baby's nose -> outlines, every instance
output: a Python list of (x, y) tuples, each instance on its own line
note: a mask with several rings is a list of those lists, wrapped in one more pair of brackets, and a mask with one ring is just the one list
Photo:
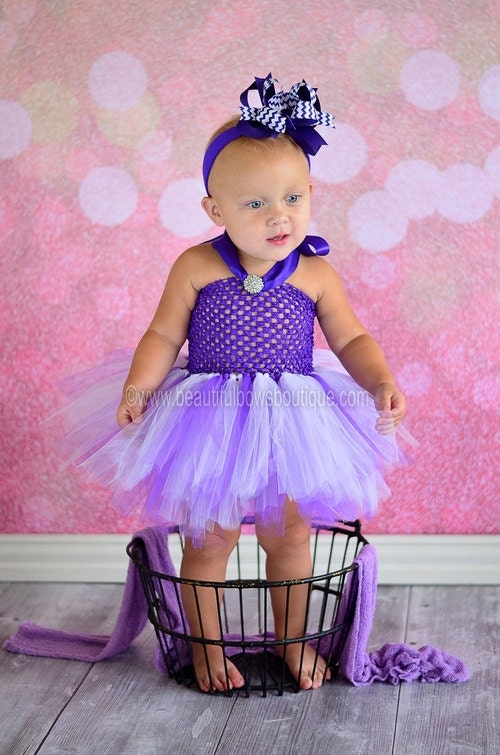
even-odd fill
[(278, 225), (286, 221), (286, 213), (282, 207), (274, 207), (270, 209), (268, 217), (268, 222), (273, 225)]

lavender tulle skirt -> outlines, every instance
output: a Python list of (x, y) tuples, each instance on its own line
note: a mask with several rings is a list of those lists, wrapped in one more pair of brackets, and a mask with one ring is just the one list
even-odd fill
[(69, 430), (60, 443), (67, 460), (84, 468), (92, 479), (113, 489), (112, 505), (122, 514), (138, 513), (146, 524), (165, 522), (179, 525), (184, 532), (198, 542), (217, 524), (226, 529), (235, 529), (248, 516), (273, 533), (282, 534), (284, 501), (288, 498), (295, 500), (304, 519), (318, 524), (373, 516), (379, 501), (390, 493), (384, 475), (404, 460), (394, 433), (382, 437), (375, 429), (377, 414), (372, 397), (355, 383), (329, 351), (315, 350), (315, 370), (310, 376), (284, 373), (278, 381), (263, 373), (252, 379), (247, 375), (188, 374), (185, 357), (181, 357), (148, 404), (141, 422), (119, 430), (115, 417), (132, 352), (119, 352), (103, 365), (66, 381), (65, 388), (77, 398), (59, 412)]

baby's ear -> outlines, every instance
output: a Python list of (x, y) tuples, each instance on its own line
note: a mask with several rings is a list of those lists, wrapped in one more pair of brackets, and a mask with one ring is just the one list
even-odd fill
[(223, 226), (224, 224), (221, 213), (216, 202), (212, 197), (207, 196), (202, 199), (201, 205), (207, 215), (214, 224), (218, 226)]

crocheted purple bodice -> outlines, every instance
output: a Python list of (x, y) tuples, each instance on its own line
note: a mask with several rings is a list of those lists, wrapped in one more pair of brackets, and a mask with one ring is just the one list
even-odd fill
[(313, 301), (303, 292), (289, 284), (285, 283), (256, 295), (246, 292), (237, 278), (228, 278), (213, 282), (201, 290), (191, 317), (188, 334), (189, 346), (188, 371), (192, 373), (248, 374), (253, 377), (256, 373), (269, 373), (275, 380), (284, 372), (309, 375), (313, 369), (312, 360), (315, 308)]

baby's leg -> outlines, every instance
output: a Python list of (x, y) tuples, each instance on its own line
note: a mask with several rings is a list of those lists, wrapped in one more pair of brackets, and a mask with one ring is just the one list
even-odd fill
[[(310, 577), (312, 572), (310, 549), (311, 528), (300, 517), (295, 503), (288, 502), (287, 507), (284, 536), (274, 537), (257, 530), (259, 542), (266, 554), (266, 574), (268, 581), (285, 581)], [(304, 636), (306, 620), (309, 588), (308, 584), (290, 586), (292, 588), (281, 587), (271, 588), (271, 599), (275, 624), (275, 634), (278, 639), (288, 639)], [(301, 689), (315, 689), (321, 686), (324, 680), (331, 678), (331, 672), (325, 661), (308, 643), (289, 643), (279, 651), (286, 662), (292, 674), (299, 683)]]
[[(228, 532), (216, 527), (213, 533), (206, 533), (202, 547), (194, 547), (190, 540), (186, 539), (180, 574), (183, 579), (198, 580), (213, 582), (224, 582), (228, 559), (239, 538), (239, 531)], [(214, 588), (186, 585), (181, 585), (183, 604), (190, 630), (191, 636), (217, 640), (221, 640), (221, 629), (219, 619), (219, 606), (223, 595)], [(216, 646), (193, 642), (192, 647), (194, 668), (199, 687), (203, 692), (228, 690), (234, 687), (238, 688), (244, 685), (244, 679), (233, 664), (224, 655), (222, 649)]]

